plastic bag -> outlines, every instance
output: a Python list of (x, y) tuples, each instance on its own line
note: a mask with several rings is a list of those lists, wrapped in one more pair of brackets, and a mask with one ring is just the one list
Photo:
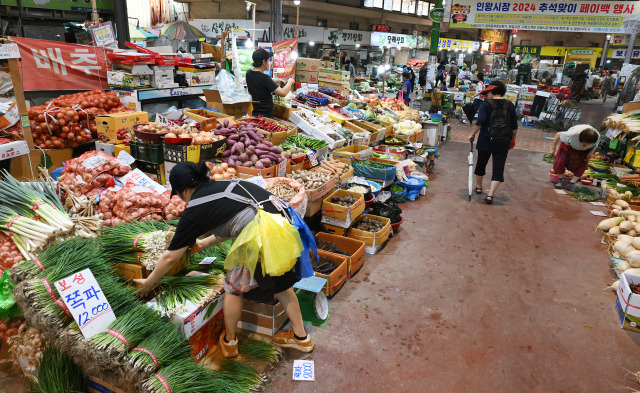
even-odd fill
[(381, 191), (375, 200), (377, 202), (385, 202), (391, 198), (391, 192), (387, 191)]
[(391, 201), (384, 202), (374, 201), (370, 207), (370, 214), (382, 217), (390, 218), (392, 224), (394, 224), (401, 221), (402, 219), (401, 215), (402, 211), (395, 202)]
[(420, 192), (425, 185), (423, 180), (416, 177), (408, 176), (406, 181), (398, 181), (395, 183), (399, 184), (406, 189), (406, 198), (413, 201), (418, 197)]
[[(391, 200), (397, 203), (402, 203), (406, 202), (407, 190), (403, 186), (398, 184), (394, 184), (391, 188)], [(395, 190), (393, 189), (396, 188)]]
[(10, 270), (6, 270), (0, 278), (0, 320), (6, 321), (11, 318), (20, 316), (22, 315), (14, 298), (13, 293), (13, 289), (15, 285), (9, 278)]
[(297, 278), (301, 279), (314, 276), (314, 273), (309, 254), (309, 249), (313, 252), (318, 260), (320, 260), (317, 250), (317, 248), (313, 234), (307, 225), (298, 213), (289, 205), (288, 211), (291, 218), (291, 224), (297, 228), (304, 248), (299, 257), (294, 268), (294, 273)]
[(260, 250), (262, 246), (258, 226), (258, 220), (257, 215), (241, 232), (233, 244), (225, 260), (224, 268), (228, 271), (233, 269), (237, 266), (243, 266), (248, 268), (252, 278), (254, 275), (256, 266), (260, 254)]

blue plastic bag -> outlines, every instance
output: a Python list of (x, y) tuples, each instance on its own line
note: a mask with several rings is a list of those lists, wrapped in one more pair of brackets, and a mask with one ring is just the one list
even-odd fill
[(314, 276), (314, 273), (309, 254), (309, 250), (313, 251), (317, 259), (320, 260), (317, 250), (315, 239), (311, 231), (305, 222), (291, 206), (289, 206), (288, 211), (291, 218), (291, 224), (297, 228), (304, 248), (294, 267), (294, 273), (296, 278), (301, 279)]
[(405, 197), (409, 200), (413, 201), (419, 196), (420, 192), (425, 185), (424, 180), (412, 176), (408, 176), (406, 181), (396, 181), (396, 183), (402, 186), (406, 189), (407, 193)]

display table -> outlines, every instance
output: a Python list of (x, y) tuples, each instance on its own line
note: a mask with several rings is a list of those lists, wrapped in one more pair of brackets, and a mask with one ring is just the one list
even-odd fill
[(182, 107), (181, 101), (185, 99), (197, 98), (203, 95), (203, 90), (215, 88), (209, 84), (205, 86), (184, 87), (161, 89), (127, 89), (114, 87), (110, 89), (115, 92), (123, 103), (138, 111), (144, 110), (144, 105), (149, 104), (163, 102), (169, 102), (178, 101), (178, 108)]

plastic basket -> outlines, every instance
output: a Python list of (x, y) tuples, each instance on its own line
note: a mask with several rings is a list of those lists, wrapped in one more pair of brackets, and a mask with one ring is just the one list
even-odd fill
[(132, 140), (130, 142), (131, 155), (137, 160), (155, 164), (160, 164), (164, 162), (163, 155), (163, 145), (161, 144), (146, 143), (138, 141)]

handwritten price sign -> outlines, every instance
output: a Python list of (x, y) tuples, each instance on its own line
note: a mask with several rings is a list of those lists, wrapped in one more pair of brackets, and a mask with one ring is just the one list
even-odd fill
[(55, 286), (61, 296), (62, 300), (78, 325), (85, 338), (89, 338), (96, 334), (104, 331), (116, 318), (110, 305), (90, 269), (86, 269), (59, 281), (55, 282)]
[(314, 361), (306, 360), (294, 360), (293, 371), (293, 380), (308, 381), (314, 381), (315, 379), (314, 365)]

